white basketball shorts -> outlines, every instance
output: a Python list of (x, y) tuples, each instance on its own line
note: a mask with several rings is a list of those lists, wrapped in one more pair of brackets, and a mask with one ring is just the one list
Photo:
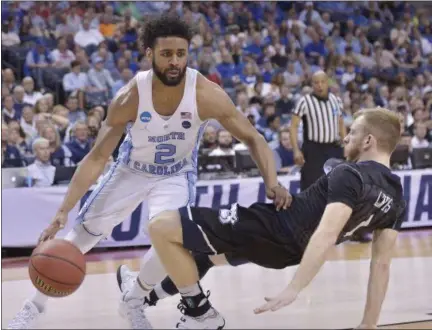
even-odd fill
[(168, 177), (152, 177), (134, 172), (125, 165), (121, 163), (114, 163), (106, 174), (90, 195), (81, 209), (78, 216), (78, 220), (83, 224), (85, 230), (91, 234), (97, 236), (105, 236), (109, 235), (114, 227), (126, 219), (137, 207), (141, 203), (145, 200), (148, 206), (149, 219), (151, 219), (160, 212), (167, 210), (174, 210), (193, 204), (195, 200), (195, 174), (190, 172)]

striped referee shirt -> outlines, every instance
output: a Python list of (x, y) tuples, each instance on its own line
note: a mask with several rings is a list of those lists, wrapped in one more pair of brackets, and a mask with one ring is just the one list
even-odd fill
[(304, 141), (311, 141), (319, 143), (332, 143), (340, 140), (339, 123), (339, 118), (342, 114), (343, 106), (342, 100), (338, 97), (331, 93), (329, 93), (328, 99), (323, 99), (312, 94), (306, 95), (300, 98), (294, 111), (293, 114), (299, 116), (303, 122), (303, 131)]

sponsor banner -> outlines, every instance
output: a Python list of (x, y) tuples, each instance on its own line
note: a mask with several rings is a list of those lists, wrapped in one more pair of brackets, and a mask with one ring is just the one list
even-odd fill
[[(15, 247), (34, 246), (42, 230), (50, 223), (66, 192), (67, 187), (3, 189), (2, 194), (3, 207), (2, 212), (2, 247)], [(240, 179), (198, 181), (195, 205), (203, 207), (222, 208), (234, 203), (246, 206), (258, 201), (262, 203), (266, 201), (264, 182), (261, 178), (244, 178)], [(426, 227), (432, 227), (432, 170), (425, 170), (403, 171), (395, 172), (401, 179), (404, 190), (404, 196), (408, 204), (408, 212), (402, 228)], [(120, 224), (114, 228), (112, 234), (97, 245), (105, 247), (150, 245), (146, 229), (148, 221), (148, 215), (146, 203), (142, 202), (131, 215)], [(297, 194), (300, 189), (299, 175), (293, 176), (282, 176), (278, 179), (293, 194)], [(91, 192), (90, 190), (81, 201), (69, 214), (69, 219), (66, 229), (62, 231), (59, 237), (64, 236), (76, 223), (76, 219), (79, 209)]]

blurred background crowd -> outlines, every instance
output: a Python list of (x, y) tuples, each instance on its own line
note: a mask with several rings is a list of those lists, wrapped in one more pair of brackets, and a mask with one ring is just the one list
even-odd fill
[[(89, 151), (105, 116), (110, 100), (137, 72), (151, 67), (137, 44), (138, 30), (149, 16), (166, 11), (178, 13), (194, 27), (194, 36), (191, 43), (189, 65), (225, 89), (237, 107), (265, 137), (275, 151), (279, 170), (290, 172), (294, 164), (288, 129), (292, 112), (301, 96), (312, 92), (311, 75), (321, 69), (328, 74), (330, 91), (342, 99), (345, 124), (348, 128), (355, 112), (364, 107), (382, 106), (398, 113), (403, 124), (403, 136), (401, 143), (410, 149), (432, 147), (432, 12), (430, 6), (413, 2), (384, 2), (368, 1), (346, 2), (198, 2), (18, 1), (2, 1), (2, 75), (1, 79), (2, 113), (2, 168), (28, 166), (35, 162), (50, 162), (52, 166), (76, 166)], [(213, 156), (233, 155), (241, 146), (215, 122), (207, 128), (202, 141), (202, 150)], [(402, 168), (412, 167), (409, 158)]]

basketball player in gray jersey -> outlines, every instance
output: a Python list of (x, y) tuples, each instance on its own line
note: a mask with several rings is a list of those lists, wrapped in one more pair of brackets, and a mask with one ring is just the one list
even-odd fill
[[(197, 71), (187, 67), (188, 51), (192, 35), (189, 26), (177, 17), (168, 14), (148, 20), (139, 38), (152, 64), (152, 70), (140, 72), (117, 93), (109, 107), (107, 117), (92, 149), (79, 166), (68, 189), (67, 193), (52, 222), (39, 238), (41, 242), (54, 237), (60, 229), (64, 228), (71, 210), (101, 175), (108, 160), (126, 129), (127, 135), (120, 149), (118, 159), (91, 194), (80, 211), (77, 225), (65, 238), (75, 244), (85, 254), (111, 232), (112, 228), (125, 219), (144, 199), (148, 206), (150, 220), (162, 211), (175, 210), (193, 204), (195, 199), (194, 193), (197, 176), (197, 148), (207, 120), (215, 119), (236, 137), (247, 145), (265, 181), (267, 196), (273, 200), (277, 209), (287, 208), (291, 200), (289, 192), (278, 184), (275, 165), (270, 147), (242, 113), (238, 111), (222, 88), (208, 80)], [(143, 309), (144, 299), (155, 284), (159, 283), (167, 274), (156, 254), (151, 250), (144, 258), (138, 277), (128, 281), (121, 300), (121, 312), (128, 318), (131, 328), (144, 329), (149, 327)], [(35, 321), (44, 310), (48, 297), (37, 291), (32, 298), (26, 301), (23, 308), (9, 324), (9, 328), (20, 329), (33, 327)]]

